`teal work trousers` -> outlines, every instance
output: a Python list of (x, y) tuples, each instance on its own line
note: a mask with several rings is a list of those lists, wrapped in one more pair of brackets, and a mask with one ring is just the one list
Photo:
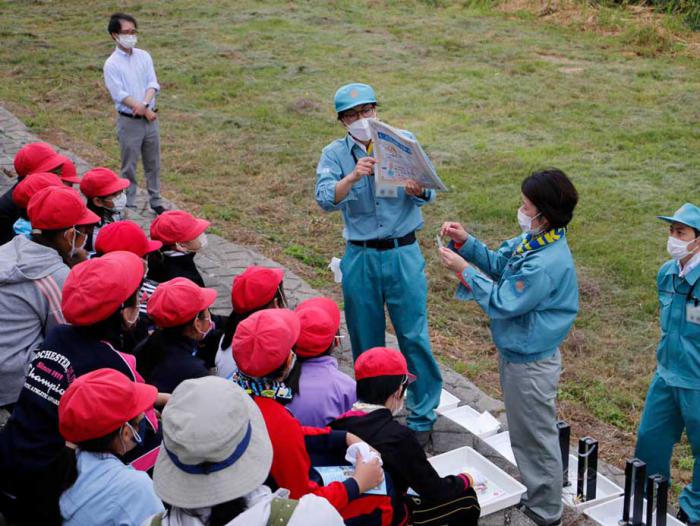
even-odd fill
[(659, 473), (670, 479), (670, 465), (673, 448), (680, 438), (684, 428), (689, 440), (694, 458), (693, 481), (682, 491), (679, 501), (681, 507), (687, 513), (691, 523), (700, 522), (700, 451), (700, 391), (669, 386), (657, 372), (650, 385), (639, 428), (635, 456), (647, 463), (647, 475)]
[(430, 346), (426, 306), (427, 284), (424, 272), (425, 263), (418, 242), (387, 250), (378, 250), (348, 243), (341, 265), (346, 320), (354, 358), (372, 347), (385, 346), (385, 304), (399, 343), (400, 350), (407, 360), (409, 371), (417, 376), (417, 380), (409, 385), (406, 404), (409, 415), (406, 421), (409, 427), (417, 431), (426, 431), (431, 429), (436, 418), (435, 409), (439, 403), (442, 385), (442, 377)]

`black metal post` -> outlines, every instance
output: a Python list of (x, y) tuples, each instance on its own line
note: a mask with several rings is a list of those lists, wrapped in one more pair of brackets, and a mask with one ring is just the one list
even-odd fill
[(597, 493), (597, 476), (598, 454), (598, 441), (587, 436), (585, 439), (587, 450), (587, 470), (586, 475), (587, 479), (586, 484), (586, 501), (595, 500)]
[(559, 441), (562, 460), (563, 474), (563, 487), (566, 487), (570, 485), (568, 474), (569, 472), (569, 461), (570, 441), (571, 429), (569, 424), (564, 421), (558, 421), (557, 426), (559, 434)]
[[(627, 461), (625, 469), (625, 480), (622, 518), (620, 525), (644, 526), (642, 517), (643, 509), (644, 484), (646, 476), (646, 464), (640, 460), (635, 458)], [(632, 516), (630, 521), (630, 511)]]
[(646, 477), (646, 463), (642, 462), (641, 460), (635, 459), (636, 461), (634, 468), (634, 490), (633, 492), (634, 498), (632, 510), (632, 526), (644, 526), (643, 513), (644, 488)]
[(647, 482), (647, 509), (646, 522), (647, 526), (653, 526), (652, 521), (654, 509), (656, 509), (656, 517), (655, 526), (666, 526), (667, 521), (666, 517), (667, 511), (668, 491), (669, 487), (668, 480), (663, 476), (659, 474), (649, 475)]

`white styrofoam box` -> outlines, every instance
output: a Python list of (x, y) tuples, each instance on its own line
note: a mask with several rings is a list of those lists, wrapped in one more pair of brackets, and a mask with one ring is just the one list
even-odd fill
[(499, 433), (483, 439), (488, 444), (512, 464), (516, 464), (510, 441), (509, 431)]
[(472, 475), (477, 481), (476, 489), (481, 509), (481, 517), (485, 516), (517, 504), (526, 490), (526, 487), (470, 447), (465, 446), (430, 458), (429, 460), (440, 476), (454, 475), (466, 472)]
[[(578, 460), (577, 456), (569, 455), (569, 462), (568, 479), (570, 484), (563, 488), (562, 497), (564, 503), (574, 507), (576, 510), (581, 511), (616, 498), (624, 493), (623, 489), (609, 479), (599, 473), (597, 474), (596, 491), (596, 499), (579, 503), (576, 496), (577, 486), (577, 478)], [(585, 490), (585, 480), (584, 482), (584, 492)]]
[[(622, 517), (623, 501), (623, 496), (618, 498), (586, 509), (584, 513), (602, 526), (617, 526)], [(667, 526), (684, 526), (681, 522), (669, 514), (667, 514)], [(646, 523), (646, 500), (645, 498), (643, 509), (643, 519)], [(656, 514), (654, 513), (651, 524), (655, 524)]]
[(469, 406), (465, 405), (445, 411), (443, 415), (482, 439), (496, 434), (500, 428), (500, 424), (488, 411), (480, 413)]
[(444, 389), (441, 390), (441, 395), (439, 404), (435, 411), (439, 414), (443, 414), (445, 411), (455, 408), (459, 405), (460, 399), (450, 393)]

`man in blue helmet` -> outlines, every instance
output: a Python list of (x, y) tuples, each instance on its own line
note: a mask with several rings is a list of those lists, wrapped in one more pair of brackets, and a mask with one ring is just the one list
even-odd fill
[[(324, 148), (317, 169), (315, 196), (318, 204), (326, 211), (341, 211), (344, 222), (343, 236), (348, 243), (341, 264), (346, 319), (354, 357), (371, 348), (385, 346), (385, 303), (394, 327), (401, 351), (407, 359), (409, 370), (418, 377), (408, 388), (407, 405), (409, 413), (407, 422), (424, 445), (428, 442), (441, 392), (442, 377), (430, 347), (426, 307), (427, 286), (424, 270), (425, 263), (415, 233), (424, 226), (420, 207), (435, 199), (434, 191), (411, 182), (391, 197), (378, 197), (373, 176), (374, 159), (367, 121), (377, 117), (377, 102), (373, 88), (366, 84), (352, 83), (341, 87), (335, 94), (335, 108), (339, 121), (347, 131), (346, 136), (331, 143)], [(409, 132), (403, 132), (409, 137), (414, 138)]]
[(647, 474), (660, 473), (669, 478), (672, 451), (685, 428), (694, 458), (693, 481), (683, 489), (679, 499), (680, 509), (677, 517), (690, 526), (700, 526), (700, 275), (700, 207), (686, 202), (673, 216), (657, 216), (670, 224), (667, 251), (672, 259), (663, 264), (657, 275), (657, 281), (660, 309), (661, 338), (657, 350), (657, 368), (648, 392), (638, 432), (636, 456), (647, 463)]

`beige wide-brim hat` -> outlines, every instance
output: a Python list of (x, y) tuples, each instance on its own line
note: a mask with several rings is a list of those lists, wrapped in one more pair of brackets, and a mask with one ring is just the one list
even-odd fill
[(176, 388), (164, 410), (162, 419), (163, 441), (153, 475), (155, 491), (164, 502), (177, 507), (188, 509), (210, 507), (245, 495), (261, 485), (268, 476), (272, 462), (272, 447), (262, 414), (249, 395), (237, 384), (219, 377), (211, 376), (184, 381)]

